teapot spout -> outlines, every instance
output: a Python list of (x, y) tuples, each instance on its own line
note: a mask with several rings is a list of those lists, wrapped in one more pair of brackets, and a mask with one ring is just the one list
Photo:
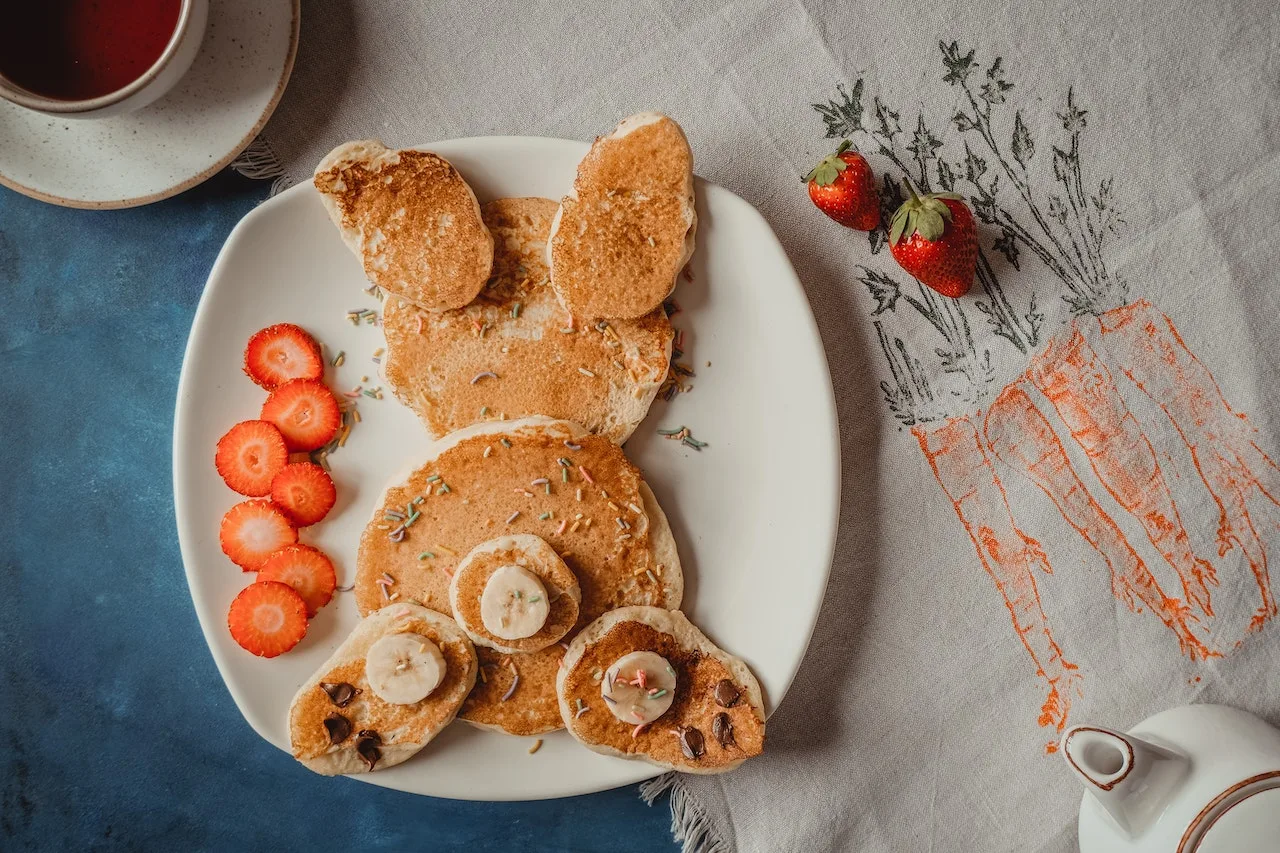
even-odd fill
[(1190, 768), (1186, 756), (1131, 735), (1096, 726), (1075, 726), (1066, 731), (1061, 740), (1060, 751), (1071, 770), (1085, 785), (1086, 789), (1114, 820), (1118, 828), (1130, 839), (1141, 836), (1159, 815), (1176, 787)]

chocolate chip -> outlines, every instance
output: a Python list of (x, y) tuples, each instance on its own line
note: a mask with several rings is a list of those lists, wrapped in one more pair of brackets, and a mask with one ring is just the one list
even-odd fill
[(733, 683), (728, 679), (721, 679), (717, 684), (714, 690), (714, 696), (716, 703), (723, 707), (730, 708), (737, 704), (740, 697), (740, 692)]
[(712, 732), (714, 737), (722, 748), (727, 748), (735, 744), (733, 726), (728, 714), (724, 712), (720, 712), (713, 718), (712, 725)]
[(329, 683), (322, 682), (319, 686), (328, 696), (334, 705), (340, 708), (345, 708), (360, 691), (347, 682)]
[(705, 743), (703, 735), (698, 729), (691, 727), (685, 727), (680, 730), (679, 737), (682, 752), (687, 759), (694, 760), (698, 759), (705, 751)]
[(324, 719), (323, 723), (327, 731), (331, 744), (339, 744), (346, 740), (351, 733), (352, 728), (349, 720), (340, 714), (333, 714)]
[(368, 770), (372, 771), (382, 756), (379, 746), (383, 742), (380, 736), (376, 731), (366, 730), (361, 730), (358, 735), (356, 746), (357, 753), (365, 760), (368, 766)]

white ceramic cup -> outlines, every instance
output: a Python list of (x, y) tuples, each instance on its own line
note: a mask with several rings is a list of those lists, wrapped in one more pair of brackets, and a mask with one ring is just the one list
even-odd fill
[(131, 112), (150, 104), (170, 90), (189, 69), (203, 41), (208, 15), (208, 0), (183, 0), (175, 30), (161, 55), (146, 72), (123, 88), (95, 98), (83, 100), (69, 100), (46, 97), (19, 86), (0, 74), (0, 97), (20, 106), (43, 113), (68, 118), (98, 118)]

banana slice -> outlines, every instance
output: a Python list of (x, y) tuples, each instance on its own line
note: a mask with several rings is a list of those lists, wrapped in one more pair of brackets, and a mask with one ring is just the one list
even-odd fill
[(439, 647), (431, 640), (417, 633), (405, 632), (385, 636), (373, 643), (366, 654), (365, 676), (373, 693), (386, 702), (399, 705), (408, 705), (416, 703), (427, 697), (443, 680), (446, 670), (446, 663)]
[(489, 578), (482, 593), (480, 607), (482, 621), (487, 631), (502, 639), (511, 640), (527, 638), (537, 633), (547, 621), (550, 605), (545, 587), (540, 578), (529, 570), (517, 565), (508, 565), (497, 569)]
[(601, 692), (608, 708), (616, 718), (631, 725), (649, 724), (661, 717), (672, 705), (676, 684), (675, 672), (665, 658), (653, 652), (637, 651), (623, 656), (610, 667), (601, 683)]

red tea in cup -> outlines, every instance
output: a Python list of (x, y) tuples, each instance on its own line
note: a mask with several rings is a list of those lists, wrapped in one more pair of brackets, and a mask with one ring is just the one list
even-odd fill
[(0, 28), (0, 73), (12, 83), (43, 97), (72, 101), (88, 100), (116, 92), (144, 75), (160, 57), (176, 31), (183, 0), (21, 0), (4, 4), (4, 20)]

